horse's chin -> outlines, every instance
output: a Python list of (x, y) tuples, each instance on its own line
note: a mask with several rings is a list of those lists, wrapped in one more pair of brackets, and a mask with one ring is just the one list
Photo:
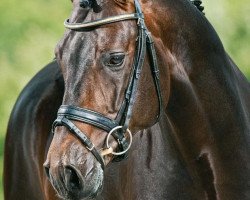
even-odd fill
[(67, 200), (90, 200), (94, 199), (102, 192), (103, 186), (103, 178), (104, 180), (103, 170), (101, 169), (97, 169), (93, 174), (89, 175), (87, 175), (85, 180), (81, 180), (83, 183), (83, 188), (80, 190), (75, 190), (70, 191), (65, 187), (54, 187), (55, 189), (57, 188), (57, 194), (60, 199)]
[(58, 197), (63, 200), (93, 200), (102, 192), (103, 188), (103, 184), (100, 184), (97, 190), (94, 192), (89, 193), (88, 195), (84, 194), (85, 195), (81, 194), (73, 194), (67, 193), (67, 192), (63, 195), (58, 194)]
[(103, 184), (101, 183), (97, 189), (96, 192), (93, 193), (89, 195), (90, 196), (84, 199), (84, 197), (82, 200), (88, 199), (89, 200), (95, 199), (98, 195), (99, 196), (103, 189)]

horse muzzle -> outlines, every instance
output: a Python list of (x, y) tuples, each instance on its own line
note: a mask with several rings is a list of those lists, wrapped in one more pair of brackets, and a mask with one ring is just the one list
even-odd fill
[[(94, 158), (93, 159), (83, 160), (73, 162), (65, 164), (57, 164), (54, 162), (53, 164), (47, 160), (44, 164), (45, 171), (48, 178), (54, 188), (57, 192), (60, 198), (70, 200), (80, 200), (92, 198), (97, 196), (101, 192), (103, 183), (103, 170), (100, 164), (96, 162)], [(78, 162), (78, 164), (75, 163)]]

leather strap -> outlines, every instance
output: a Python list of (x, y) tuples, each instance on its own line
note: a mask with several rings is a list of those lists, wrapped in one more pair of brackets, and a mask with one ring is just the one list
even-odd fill
[(143, 21), (144, 20), (139, 20), (138, 25), (139, 31), (138, 44), (138, 54), (134, 60), (133, 68), (133, 72), (131, 82), (128, 89), (127, 94), (129, 96), (127, 109), (125, 113), (124, 114), (124, 121), (122, 125), (123, 125), (123, 130), (124, 134), (129, 125), (130, 120), (132, 116), (133, 106), (136, 98), (136, 94), (138, 86), (138, 84), (145, 58), (146, 50), (146, 38), (145, 27)]
[(149, 54), (150, 59), (149, 59), (151, 63), (151, 72), (152, 70), (155, 85), (158, 98), (159, 109), (158, 113), (159, 113), (157, 117), (157, 122), (160, 117), (163, 109), (162, 96), (161, 92), (160, 79), (160, 73), (158, 64), (157, 59), (154, 43), (153, 39), (152, 38), (151, 34), (148, 30), (147, 32), (147, 47)]
[(86, 135), (72, 122), (65, 117), (58, 117), (53, 124), (52, 132), (54, 133), (55, 128), (58, 126), (64, 126), (68, 128), (71, 133), (72, 133), (80, 140), (82, 144), (86, 146), (86, 147), (96, 158), (101, 165), (101, 166), (103, 170), (105, 165), (103, 159), (97, 150), (94, 145)]
[(74, 106), (67, 105), (63, 105), (59, 108), (58, 112), (58, 116), (67, 116), (68, 119), (74, 120), (86, 123), (94, 126), (107, 132), (111, 131), (111, 130), (119, 125), (116, 121), (106, 117), (103, 115), (94, 111), (78, 107)]
[(64, 26), (69, 29), (74, 30), (81, 30), (95, 28), (99, 26), (104, 25), (121, 21), (130, 20), (138, 19), (139, 17), (138, 13), (132, 13), (130, 14), (126, 14), (115, 16), (109, 17), (102, 19), (92, 21), (88, 22), (80, 23), (70, 23), (68, 18), (64, 23)]

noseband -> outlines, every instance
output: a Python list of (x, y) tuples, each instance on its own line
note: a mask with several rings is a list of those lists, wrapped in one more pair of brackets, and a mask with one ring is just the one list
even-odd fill
[[(52, 131), (54, 131), (57, 126), (64, 126), (68, 128), (70, 132), (76, 136), (96, 158), (100, 163), (103, 169), (104, 167), (104, 162), (102, 157), (88, 137), (70, 120), (73, 120), (92, 125), (108, 133), (106, 140), (106, 147), (110, 149), (108, 140), (111, 135), (117, 140), (119, 152), (109, 152), (117, 156), (115, 160), (119, 161), (125, 158), (132, 142), (132, 136), (130, 131), (128, 128), (130, 120), (132, 116), (133, 107), (135, 100), (138, 83), (141, 73), (145, 58), (146, 51), (148, 50), (148, 54), (150, 62), (151, 69), (158, 98), (159, 106), (159, 113), (157, 120), (160, 116), (162, 108), (162, 99), (159, 76), (159, 71), (155, 49), (152, 37), (145, 24), (143, 14), (138, 0), (134, 0), (136, 13), (119, 15), (89, 22), (81, 23), (71, 23), (67, 19), (64, 24), (66, 28), (77, 31), (84, 31), (102, 26), (108, 24), (128, 20), (137, 20), (138, 32), (138, 37), (136, 43), (136, 50), (129, 82), (125, 94), (125, 98), (115, 119), (111, 119), (97, 112), (91, 110), (70, 105), (62, 105), (58, 111), (58, 116), (53, 125)], [(126, 132), (128, 132), (131, 140), (128, 142), (125, 136)]]

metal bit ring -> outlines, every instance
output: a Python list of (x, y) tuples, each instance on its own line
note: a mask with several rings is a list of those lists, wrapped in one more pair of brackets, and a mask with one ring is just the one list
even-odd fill
[[(127, 148), (128, 149), (123, 150), (125, 151), (119, 152), (112, 152), (111, 154), (118, 156), (125, 154), (130, 148), (132, 144), (132, 134), (130, 130), (128, 128), (126, 131), (129, 135), (129, 144)], [(123, 126), (118, 126), (114, 128), (108, 133), (106, 140), (106, 147), (109, 149), (110, 148), (109, 141), (110, 136), (116, 131), (123, 128)]]

